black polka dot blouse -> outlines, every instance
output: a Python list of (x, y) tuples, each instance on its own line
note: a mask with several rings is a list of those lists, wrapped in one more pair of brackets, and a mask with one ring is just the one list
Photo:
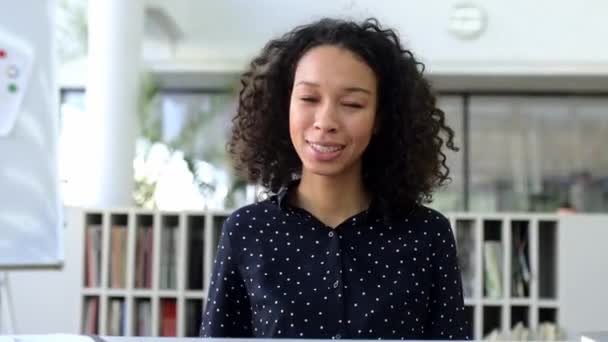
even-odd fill
[(386, 220), (372, 204), (369, 209), (351, 217), (333, 229), (325, 225), (305, 210), (291, 206), (287, 203), (285, 190), (267, 200), (238, 209), (226, 221), (222, 230), (200, 331), (202, 337), (245, 337), (331, 339), (469, 339), (469, 328), (465, 318), (461, 281), (454, 239), (448, 220), (438, 212), (423, 206), (403, 217)]

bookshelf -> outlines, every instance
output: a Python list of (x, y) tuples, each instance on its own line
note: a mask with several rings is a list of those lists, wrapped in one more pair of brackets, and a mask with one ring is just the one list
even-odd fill
[[(121, 210), (87, 210), (82, 210), (84, 239), (81, 244), (83, 258), (80, 317), (82, 334), (141, 336), (168, 336), (191, 337), (197, 336), (215, 254), (222, 224), (230, 212), (222, 211), (160, 212), (135, 209)], [(471, 324), (471, 335), (477, 340), (492, 334), (501, 334), (512, 339), (512, 331), (526, 331), (530, 339), (540, 340), (547, 333), (547, 322), (560, 326), (560, 302), (557, 285), (559, 216), (555, 215), (531, 214), (489, 214), (453, 213), (447, 215), (453, 228), (459, 252), (459, 261), (462, 273), (466, 315)]]
[(223, 211), (193, 212), (161, 212), (130, 209), (126, 210), (83, 210), (84, 219), (82, 251), (83, 260), (80, 316), (81, 320), (81, 333), (86, 334), (125, 336), (168, 336), (197, 337), (210, 274), (222, 224), (230, 213)]
[(494, 214), (478, 215), (467, 213), (453, 213), (449, 217), (456, 239), (465, 295), (465, 310), (471, 324), (471, 335), (477, 340), (498, 335), (509, 340), (518, 340), (523, 332), (529, 341), (560, 338), (555, 334), (560, 334), (560, 305), (557, 286), (558, 282), (557, 271), (559, 263), (558, 248), (559, 219), (558, 215), (532, 214)]

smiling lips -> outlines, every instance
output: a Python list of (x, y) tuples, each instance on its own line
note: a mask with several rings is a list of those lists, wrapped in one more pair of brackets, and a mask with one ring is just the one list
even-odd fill
[(333, 143), (325, 142), (316, 142), (306, 141), (311, 148), (312, 154), (314, 158), (320, 161), (330, 161), (338, 158), (341, 154), (345, 147), (345, 145)]

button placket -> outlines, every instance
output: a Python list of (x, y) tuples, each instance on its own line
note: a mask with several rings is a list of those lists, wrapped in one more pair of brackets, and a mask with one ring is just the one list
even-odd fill
[[(327, 273), (327, 290), (331, 292), (332, 302), (337, 304), (331, 307), (332, 316), (339, 320), (344, 320), (344, 311), (343, 288), (342, 270), (343, 266), (342, 262), (341, 239), (343, 235), (339, 230), (333, 229), (326, 232), (328, 237), (328, 243), (329, 247), (327, 251), (328, 264)], [(341, 323), (336, 325), (332, 335), (329, 335), (328, 338), (335, 339), (342, 339), (344, 335), (343, 327)]]

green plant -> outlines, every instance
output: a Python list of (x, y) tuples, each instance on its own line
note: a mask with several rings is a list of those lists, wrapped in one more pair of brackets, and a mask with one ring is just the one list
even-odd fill
[(84, 0), (61, 0), (57, 2), (57, 41), (58, 55), (61, 62), (64, 63), (68, 61), (86, 57), (88, 44), (88, 18), (87, 13), (88, 1)]
[[(162, 115), (160, 109), (161, 90), (151, 73), (144, 73), (141, 78), (141, 86), (139, 102), (138, 120), (140, 129), (139, 135), (144, 141), (143, 157), (145, 162), (149, 157), (152, 147), (156, 144), (162, 144), (168, 149), (170, 154), (180, 153), (193, 177), (193, 181), (201, 194), (205, 197), (216, 190), (216, 185), (199, 177), (198, 166), (203, 161), (226, 170), (230, 170), (231, 166), (226, 153), (224, 141), (226, 132), (221, 128), (232, 114), (231, 111), (224, 111), (234, 99), (234, 93), (209, 95), (207, 109), (201, 109), (194, 113), (190, 113), (185, 119), (178, 134), (169, 140), (165, 140), (162, 135)], [(158, 179), (154, 178), (137, 177), (135, 181), (134, 199), (137, 206), (155, 207), (154, 196)], [(246, 187), (247, 183), (231, 175), (229, 189), (225, 202), (226, 208), (235, 206), (235, 194)]]

